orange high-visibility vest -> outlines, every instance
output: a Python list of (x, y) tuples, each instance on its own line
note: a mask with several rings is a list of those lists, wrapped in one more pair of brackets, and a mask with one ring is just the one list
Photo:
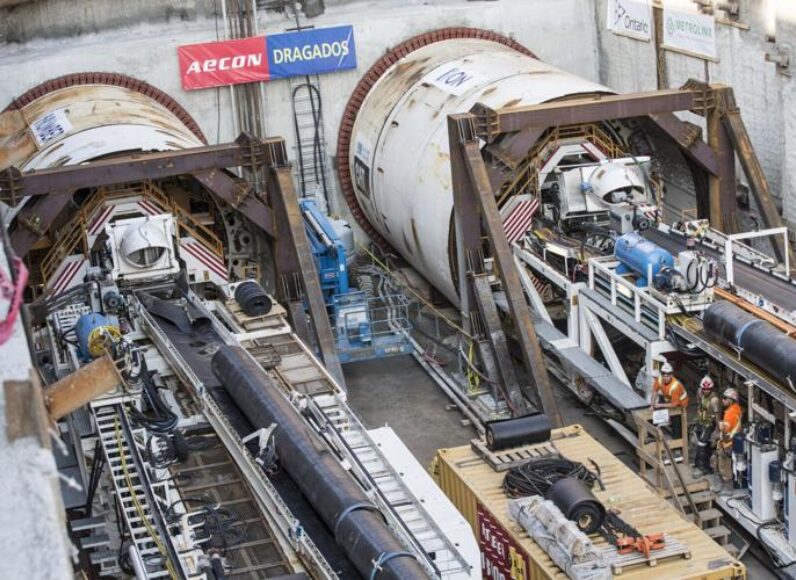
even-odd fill
[(725, 423), (722, 426), (722, 439), (721, 446), (726, 449), (732, 446), (732, 439), (734, 435), (740, 432), (742, 425), (742, 411), (741, 407), (737, 402), (733, 402), (730, 406), (725, 409), (722, 421)]
[(663, 384), (659, 376), (656, 380), (656, 385), (666, 400), (670, 403), (683, 408), (687, 407), (689, 402), (689, 397), (687, 391), (679, 380), (673, 377), (671, 381), (667, 384)]

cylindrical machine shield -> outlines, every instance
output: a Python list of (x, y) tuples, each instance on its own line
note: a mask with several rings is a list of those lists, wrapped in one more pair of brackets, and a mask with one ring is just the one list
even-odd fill
[[(349, 135), (345, 126), (341, 130), (341, 160), (346, 156), (353, 195), (346, 196), (352, 211), (366, 230), (382, 237), (449, 299), (458, 304), (453, 245), (453, 202), (447, 121), (448, 115), (467, 112), (478, 102), (495, 109), (538, 104), (575, 95), (612, 92), (607, 88), (569, 74), (521, 52), (516, 44), (493, 33), (480, 35), (487, 38), (462, 38), (434, 41), (396, 59), (373, 84), (358, 109), (346, 113), (357, 116)], [(372, 69), (362, 82), (379, 72)], [(412, 49), (429, 41), (419, 41)]]

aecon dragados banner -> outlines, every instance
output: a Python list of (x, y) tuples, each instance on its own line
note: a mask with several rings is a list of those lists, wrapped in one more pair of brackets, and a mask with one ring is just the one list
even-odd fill
[(329, 28), (305, 30), (252, 38), (196, 44), (178, 47), (178, 53), (182, 84), (184, 90), (190, 90), (254, 82), (260, 82), (291, 77), (326, 73), (357, 68), (353, 26), (340, 26)]

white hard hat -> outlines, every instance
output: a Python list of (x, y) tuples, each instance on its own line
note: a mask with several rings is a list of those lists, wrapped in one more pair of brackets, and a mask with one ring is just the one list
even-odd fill
[(662, 373), (670, 374), (673, 373), (673, 368), (671, 364), (667, 362), (661, 366), (660, 371)]
[(712, 379), (709, 375), (705, 375), (702, 379), (700, 383), (700, 388), (704, 390), (711, 390), (714, 386), (714, 382)]
[(731, 399), (737, 402), (739, 400), (739, 396), (737, 390), (733, 388), (729, 388), (724, 391), (723, 396), (725, 398)]

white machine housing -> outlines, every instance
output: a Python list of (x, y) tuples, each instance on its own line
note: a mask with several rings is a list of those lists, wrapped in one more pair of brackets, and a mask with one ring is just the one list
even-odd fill
[(175, 241), (175, 219), (173, 215), (161, 214), (147, 217), (120, 220), (106, 226), (113, 263), (112, 276), (114, 280), (122, 279), (128, 281), (145, 281), (175, 275), (181, 270), (174, 247)]
[(560, 204), (560, 222), (569, 224), (586, 221), (605, 227), (610, 227), (612, 219), (620, 233), (647, 229), (650, 225), (657, 207), (650, 199), (651, 192), (647, 186), (645, 172), (650, 162), (650, 157), (604, 160), (596, 164), (582, 165), (570, 168), (564, 167), (557, 168)]

